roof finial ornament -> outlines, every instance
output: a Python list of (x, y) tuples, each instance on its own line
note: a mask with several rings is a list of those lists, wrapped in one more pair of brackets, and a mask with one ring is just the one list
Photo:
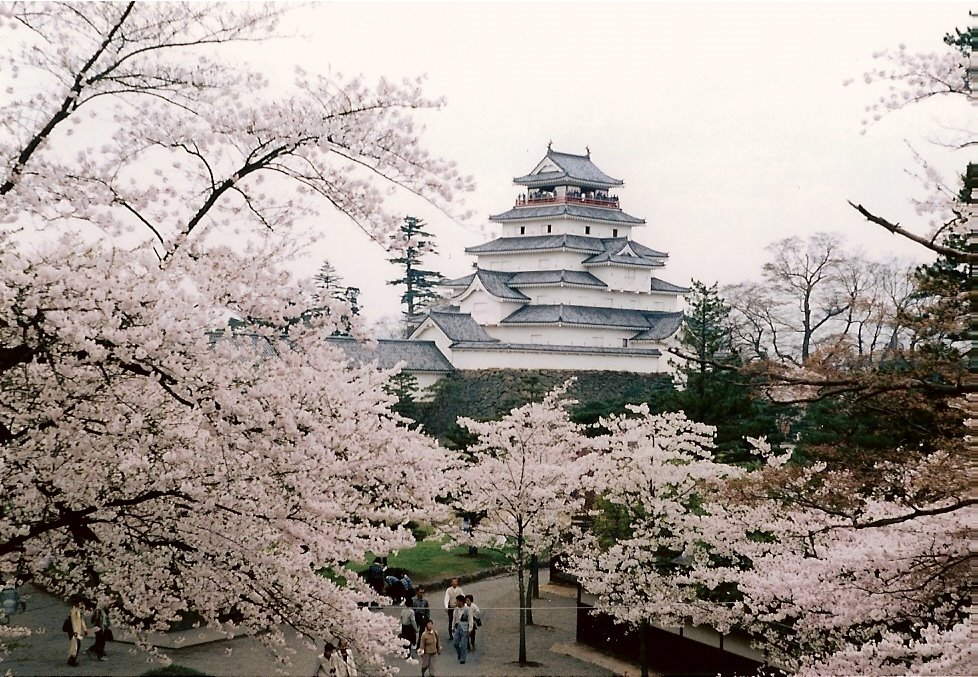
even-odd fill
[(548, 153), (551, 149), (552, 143), (552, 140), (550, 140), (551, 141), (548, 141), (547, 147)]
[(586, 151), (586, 157), (589, 158), (590, 158), (590, 151), (589, 146), (586, 145), (585, 147)]

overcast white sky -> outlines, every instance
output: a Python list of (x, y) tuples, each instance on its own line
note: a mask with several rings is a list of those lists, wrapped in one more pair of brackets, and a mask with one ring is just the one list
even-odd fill
[[(950, 153), (932, 144), (939, 122), (962, 118), (964, 105), (935, 103), (892, 114), (861, 133), (865, 106), (882, 92), (863, 83), (862, 74), (873, 66), (872, 53), (904, 43), (912, 50), (940, 51), (944, 33), (968, 25), (968, 3), (662, 2), (551, 2), (425, 3), (335, 2), (295, 10), (284, 28), (306, 36), (264, 45), (255, 63), (287, 78), (297, 62), (308, 70), (393, 77), (428, 74), (427, 93), (448, 98), (446, 108), (428, 117), (423, 143), (434, 153), (454, 160), (477, 180), (477, 190), (463, 198), (476, 215), (469, 223), (456, 222), (423, 203), (404, 202), (404, 211), (425, 218), (438, 236), (440, 256), (430, 264), (448, 276), (465, 275), (474, 263), (462, 250), (494, 236), (487, 216), (508, 209), (518, 192), (511, 179), (529, 171), (543, 155), (549, 140), (557, 150), (582, 154), (587, 145), (597, 166), (626, 183), (618, 192), (624, 210), (647, 221), (633, 238), (672, 256), (661, 277), (682, 285), (692, 278), (724, 284), (758, 277), (767, 243), (787, 236), (837, 230), (878, 258), (923, 256), (922, 252), (862, 220), (845, 202), (849, 198), (906, 225), (916, 220), (908, 198), (921, 190), (904, 172), (914, 163), (908, 143), (952, 174), (962, 171), (968, 157)], [(331, 235), (304, 265), (311, 272), (322, 255), (328, 257), (348, 283), (362, 287), (367, 318), (398, 313), (398, 290), (383, 283), (395, 275), (383, 252), (337, 215), (322, 215)]]

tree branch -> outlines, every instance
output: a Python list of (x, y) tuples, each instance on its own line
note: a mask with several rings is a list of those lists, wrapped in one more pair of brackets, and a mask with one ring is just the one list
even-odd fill
[(883, 227), (892, 233), (902, 236), (954, 261), (972, 264), (978, 263), (978, 253), (960, 250), (944, 246), (931, 241), (881, 217), (874, 215), (861, 205), (848, 201), (850, 205), (871, 222)]

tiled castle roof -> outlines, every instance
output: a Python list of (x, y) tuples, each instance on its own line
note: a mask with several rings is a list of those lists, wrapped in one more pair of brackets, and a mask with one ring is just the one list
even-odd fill
[(490, 221), (503, 222), (521, 221), (562, 216), (567, 216), (596, 221), (628, 225), (640, 225), (645, 223), (644, 219), (632, 216), (619, 210), (572, 203), (559, 203), (536, 206), (523, 206), (510, 209), (502, 213), (488, 216)]
[(490, 254), (548, 250), (568, 250), (592, 255), (607, 252), (618, 253), (628, 244), (637, 256), (643, 257), (666, 258), (668, 254), (657, 251), (626, 238), (601, 238), (569, 234), (548, 234), (546, 235), (501, 237), (482, 244), (466, 248), (464, 252), (475, 254)]
[(597, 167), (591, 160), (589, 155), (579, 155), (554, 151), (548, 148), (546, 159), (558, 167), (557, 171), (541, 172), (514, 178), (514, 183), (527, 186), (556, 185), (582, 185), (601, 187), (610, 187), (624, 184), (621, 180), (610, 177)]
[(498, 342), (498, 340), (489, 335), (482, 326), (475, 321), (470, 314), (464, 313), (430, 310), (428, 316), (434, 324), (439, 327), (448, 339), (454, 342)]
[[(442, 282), (442, 286), (463, 289), (468, 288), (477, 275), (489, 291), (500, 298), (513, 298), (513, 300), (529, 300), (526, 296), (517, 291), (515, 288), (533, 286), (554, 286), (562, 284), (597, 287), (606, 287), (606, 284), (589, 272), (562, 269), (554, 270), (529, 271), (517, 272), (492, 271), (480, 269), (478, 271), (463, 277)], [(488, 285), (499, 283), (507, 285), (509, 292), (493, 291)], [(518, 294), (518, 296), (511, 296), (507, 294)], [(487, 280), (491, 280), (490, 284), (486, 284)]]
[(372, 346), (348, 337), (336, 337), (328, 339), (329, 343), (342, 349), (352, 365), (376, 363), (379, 369), (390, 369), (403, 362), (404, 371), (438, 373), (447, 373), (455, 370), (451, 364), (432, 341), (403, 340), (395, 339), (379, 339)]
[(655, 277), (652, 277), (650, 287), (651, 291), (669, 292), (672, 293), (685, 294), (691, 290), (686, 287), (682, 287), (665, 281)]
[(561, 269), (557, 270), (530, 271), (514, 273), (507, 283), (512, 287), (534, 286), (539, 285), (544, 286), (562, 284), (560, 283), (584, 286), (601, 287), (606, 287), (606, 284), (589, 272)]
[(664, 338), (675, 332), (682, 317), (682, 313), (673, 313), (632, 309), (559, 304), (557, 305), (535, 305), (523, 306), (502, 320), (502, 324), (556, 324), (586, 326), (595, 326), (634, 329), (640, 332), (635, 338), (642, 336), (644, 340), (653, 340), (657, 338)]
[[(367, 364), (376, 362), (379, 369), (390, 369), (403, 362), (405, 371), (448, 373), (455, 369), (432, 341), (422, 341), (387, 339), (378, 339), (372, 347), (350, 337), (331, 337), (326, 339), (329, 344), (343, 350), (350, 364), (355, 365)], [(257, 358), (266, 359), (279, 357), (281, 348), (290, 346), (289, 341), (284, 337), (273, 339), (251, 332), (242, 332), (214, 331), (207, 334), (210, 345), (226, 342), (239, 347), (247, 347)]]

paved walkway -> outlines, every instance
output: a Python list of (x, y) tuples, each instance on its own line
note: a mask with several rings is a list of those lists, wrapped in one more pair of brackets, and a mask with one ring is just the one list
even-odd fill
[[(615, 672), (558, 652), (574, 641), (576, 621), (574, 598), (543, 591), (544, 599), (534, 601), (534, 619), (538, 624), (527, 628), (527, 659), (541, 664), (535, 667), (519, 667), (515, 662), (518, 656), (518, 620), (516, 584), (514, 576), (505, 576), (462, 585), (466, 592), (472, 594), (483, 612), (483, 626), (479, 628), (476, 651), (471, 653), (465, 665), (459, 664), (450, 641), (442, 635), (447, 631), (447, 616), (439, 609), (432, 610), (436, 628), (443, 641), (443, 654), (437, 658), (437, 677), (470, 676), (502, 677), (512, 675), (524, 677), (611, 677)], [(78, 668), (67, 667), (67, 642), (60, 628), (68, 612), (68, 605), (39, 591), (26, 598), (28, 609), (11, 616), (12, 624), (30, 627), (33, 633), (28, 637), (8, 642), (9, 652), (0, 663), (0, 673), (18, 676), (35, 675), (95, 675), (118, 676), (140, 675), (160, 665), (152, 655), (129, 644), (118, 642), (109, 643), (107, 661), (101, 662), (82, 654)], [(298, 650), (291, 667), (283, 673), (281, 665), (253, 638), (241, 637), (165, 650), (174, 663), (214, 676), (240, 677), (281, 674), (307, 676), (313, 673), (317, 651), (307, 648), (301, 639), (294, 636), (289, 644)], [(390, 664), (399, 668), (402, 675), (420, 676), (420, 666), (392, 656)], [(444, 591), (430, 589), (428, 596), (434, 605), (441, 605)], [(393, 615), (399, 614), (400, 607), (386, 611)], [(546, 573), (541, 571), (542, 583), (546, 583)]]

